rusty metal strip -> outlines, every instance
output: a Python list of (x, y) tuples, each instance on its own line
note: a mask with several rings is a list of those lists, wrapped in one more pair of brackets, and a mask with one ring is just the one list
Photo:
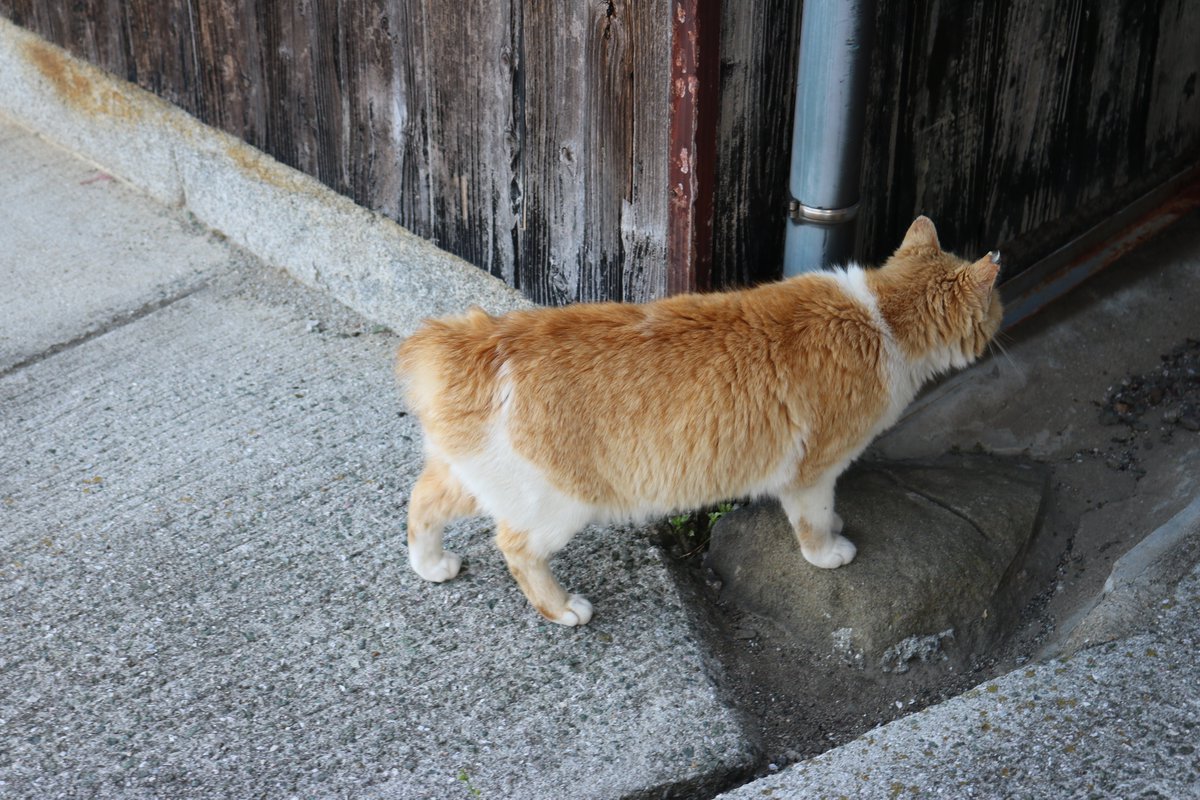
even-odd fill
[(719, 103), (719, 54), (721, 6), (719, 0), (670, 0), (672, 41), (669, 141), (669, 189), (667, 247), (667, 290), (669, 294), (709, 289), (711, 285), (713, 246), (713, 215), (716, 167), (717, 114)]
[(1020, 273), (1000, 287), (1005, 303), (1006, 310), (1003, 326), (1006, 330), (1024, 320), (1164, 230), (1200, 205), (1200, 167), (1186, 170)]

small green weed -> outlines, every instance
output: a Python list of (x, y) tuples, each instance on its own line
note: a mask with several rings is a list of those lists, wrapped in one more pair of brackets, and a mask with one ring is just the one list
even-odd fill
[(707, 545), (711, 536), (711, 529), (720, 518), (737, 507), (737, 502), (723, 502), (714, 507), (690, 513), (667, 517), (669, 529), (667, 535), (669, 548), (678, 552), (680, 558), (689, 558), (703, 551)]
[(456, 777), (460, 781), (464, 783), (468, 793), (472, 797), (481, 797), (482, 793), (478, 788), (474, 786), (469, 775), (465, 769), (460, 769)]
[(734, 506), (733, 502), (725, 502), (717, 505), (715, 509), (706, 512), (710, 526), (714, 524), (723, 516), (733, 510)]

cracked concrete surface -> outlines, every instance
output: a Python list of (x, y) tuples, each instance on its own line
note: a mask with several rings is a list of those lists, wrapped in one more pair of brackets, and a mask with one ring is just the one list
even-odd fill
[[(11, 124), (0, 124), (0, 174), (4, 174), (5, 217), (0, 265), (5, 290), (0, 295), (0, 374), (102, 331), (106, 325), (150, 312), (198, 287), (205, 280), (227, 266), (229, 251), (181, 215), (162, 214), (157, 204), (93, 166), (63, 150), (53, 147)], [(45, 190), (48, 183), (60, 189), (51, 201)], [(193, 235), (179, 235), (181, 230), (192, 228)]]

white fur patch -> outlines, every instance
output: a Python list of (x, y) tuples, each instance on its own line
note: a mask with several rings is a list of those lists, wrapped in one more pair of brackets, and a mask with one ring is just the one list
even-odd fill
[(809, 435), (808, 425), (803, 428), (796, 436), (792, 448), (786, 452), (772, 472), (763, 480), (739, 491), (731, 489), (730, 496), (748, 496), (753, 497), (778, 496), (782, 489), (791, 484), (795, 477), (797, 469), (807, 454), (807, 439)]
[(859, 266), (852, 263), (844, 268), (831, 271), (827, 273), (839, 284), (840, 288), (866, 308), (875, 320), (882, 324), (882, 318), (879, 312), (877, 302), (866, 281), (866, 272)]
[(859, 266), (852, 264), (843, 269), (830, 273), (846, 293), (860, 303), (869, 313), (873, 323), (881, 335), (885, 351), (884, 380), (889, 393), (889, 406), (863, 447), (880, 433), (892, 425), (915, 396), (925, 377), (905, 356), (888, 324), (880, 312), (877, 299), (866, 281), (866, 272)]
[(562, 548), (574, 534), (595, 517), (595, 511), (590, 506), (567, 495), (551, 485), (539, 468), (515, 451), (507, 430), (515, 391), (505, 363), (501, 368), (498, 395), (500, 409), (493, 421), (489, 437), (483, 450), (466, 457), (445, 458), (453, 474), (475, 498), (479, 506), (495, 520), (504, 522), (528, 536), (530, 549), (537, 555), (547, 556)]

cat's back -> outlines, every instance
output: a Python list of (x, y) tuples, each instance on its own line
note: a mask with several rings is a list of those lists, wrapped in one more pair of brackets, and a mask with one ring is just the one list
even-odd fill
[(580, 394), (580, 389), (651, 388), (658, 382), (686, 380), (700, 385), (727, 374), (777, 374), (782, 364), (765, 362), (799, 354), (837, 352), (844, 344), (870, 344), (875, 332), (868, 291), (854, 273), (817, 273), (745, 290), (676, 296), (647, 303), (590, 303), (514, 312), (494, 318), (478, 308), (460, 316), (431, 320), (404, 342), (398, 351), (397, 374), (419, 416), (435, 405), (455, 404), (461, 413), (490, 413), (504, 397), (501, 384), (536, 385), (541, 395)]

